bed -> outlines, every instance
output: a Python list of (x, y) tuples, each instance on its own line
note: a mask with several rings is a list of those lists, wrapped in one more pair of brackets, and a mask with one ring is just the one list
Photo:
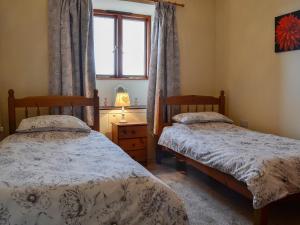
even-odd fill
[[(11, 135), (4, 139), (0, 144), (0, 224), (51, 225), (55, 224), (82, 225), (140, 224), (151, 225), (159, 224), (164, 225), (188, 225), (187, 215), (182, 201), (170, 188), (154, 176), (143, 167), (128, 156), (125, 152), (99, 132), (99, 102), (97, 90), (94, 94), (94, 98), (76, 97), (31, 97), (20, 99), (15, 99), (14, 92), (9, 90), (9, 119)], [(20, 132), (16, 133), (16, 108), (25, 108), (25, 114), (27, 118), (30, 112), (29, 108), (35, 107), (39, 116), (45, 107), (59, 107), (61, 113), (63, 107), (69, 107), (73, 108), (78, 107), (89, 106), (94, 107), (94, 124), (90, 132), (74, 132), (62, 130), (58, 131), (53, 130), (34, 132)], [(33, 130), (37, 126), (32, 126)]]
[(161, 150), (165, 150), (174, 153), (179, 161), (191, 164), (204, 173), (210, 176), (235, 191), (241, 194), (252, 201), (255, 214), (254, 224), (261, 225), (266, 225), (268, 222), (267, 214), (269, 206), (276, 202), (284, 200), (298, 200), (300, 191), (300, 141), (252, 131), (226, 122), (214, 122), (185, 124), (181, 123), (172, 123), (172, 119), (175, 106), (186, 112), (193, 111), (198, 111), (201, 107), (201, 111), (217, 111), (221, 114), (225, 114), (225, 96), (223, 90), (218, 98), (207, 96), (181, 96), (166, 98), (167, 99), (160, 98), (159, 121), (159, 132), (160, 136), (158, 144), (163, 148), (157, 153), (159, 162), (161, 159)]

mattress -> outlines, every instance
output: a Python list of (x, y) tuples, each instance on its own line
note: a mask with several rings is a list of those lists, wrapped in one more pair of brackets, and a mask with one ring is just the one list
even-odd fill
[(245, 183), (250, 191), (253, 195), (253, 204), (254, 208), (258, 209), (272, 202), (280, 199), (288, 195), (300, 192), (300, 141), (268, 134), (251, 131), (228, 123), (202, 123), (186, 125), (177, 123), (172, 126), (165, 127), (159, 140), (159, 144), (184, 155), (203, 164), (233, 176), (238, 180)]
[(187, 225), (188, 221), (183, 203), (177, 195), (167, 186), (136, 162), (131, 159), (126, 153), (100, 133), (93, 131), (90, 133), (52, 132), (43, 132), (23, 134), (13, 134), (0, 143), (0, 224), (53, 225), (61, 225), (65, 224), (72, 225), (109, 225), (113, 224), (128, 225), (153, 225), (157, 224), (166, 225)]

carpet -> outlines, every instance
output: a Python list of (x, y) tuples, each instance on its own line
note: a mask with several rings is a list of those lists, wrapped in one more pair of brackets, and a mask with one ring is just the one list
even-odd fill
[[(167, 184), (183, 199), (186, 207), (190, 223), (190, 225), (252, 225), (252, 216), (253, 212), (251, 202), (212, 179), (191, 167), (187, 167), (187, 173), (183, 173), (175, 170), (175, 159), (167, 159), (160, 165), (153, 165), (149, 167), (149, 170)], [(270, 209), (269, 222), (270, 225), (300, 225), (300, 203), (285, 204), (276, 205)]]

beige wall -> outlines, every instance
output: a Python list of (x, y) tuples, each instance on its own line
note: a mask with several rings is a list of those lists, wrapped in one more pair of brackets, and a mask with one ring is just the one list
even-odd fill
[(178, 17), (178, 24), (181, 61), (181, 94), (198, 94), (207, 95), (212, 94), (214, 90), (215, 72), (215, 0), (183, 0), (176, 2), (181, 2), (185, 4), (185, 8), (178, 7), (177, 13)]
[[(137, 99), (139, 105), (147, 105), (147, 96), (148, 80), (97, 80), (96, 85), (100, 95), (100, 105), (104, 105), (105, 98), (107, 99), (108, 105), (113, 105), (115, 100), (115, 90), (117, 86), (121, 85), (126, 88), (130, 96), (132, 103), (134, 103), (134, 100)], [(139, 14), (149, 15), (153, 18), (155, 10), (155, 6), (151, 4), (146, 4), (116, 0), (93, 0), (93, 5), (96, 9), (121, 11)]]
[[(43, 95), (48, 93), (48, 65), (47, 34), (47, 0), (18, 0), (14, 1), (2, 0), (0, 2), (0, 104), (0, 122), (4, 123), (7, 130), (7, 90), (11, 88), (15, 89), (17, 97), (29, 95)], [(181, 67), (182, 87), (182, 93), (187, 94), (211, 94), (214, 90), (215, 36), (215, 0), (180, 0), (187, 5), (183, 8), (178, 7), (178, 23), (180, 47), (182, 63)]]
[(4, 123), (7, 129), (7, 91), (11, 88), (15, 90), (17, 96), (36, 95), (43, 95), (48, 93), (48, 69), (47, 30), (47, 1), (27, 0), (18, 0), (14, 1), (6, 0), (1, 0), (0, 3), (0, 86), (0, 123)]
[(300, 51), (287, 52), (278, 54), (274, 53), (274, 17), (280, 15), (300, 9), (300, 0), (295, 0), (217, 0), (216, 9), (216, 91), (220, 89), (225, 89), (228, 99), (228, 111), (230, 116), (238, 122), (241, 120), (248, 121), (250, 128), (296, 138), (300, 139)]
[[(182, 80), (181, 91), (184, 94), (212, 94), (214, 90), (215, 70), (215, 0), (177, 0), (176, 2), (185, 4), (185, 8), (179, 7), (177, 9), (177, 15), (181, 60), (181, 82)], [(149, 14), (154, 7), (152, 6), (141, 7), (142, 4), (136, 4), (136, 7), (132, 7), (132, 3), (121, 1), (120, 4), (127, 11), (131, 11), (137, 13), (139, 12)], [(119, 0), (109, 0), (110, 2), (106, 0), (93, 0), (95, 7), (107, 9), (114, 9), (119, 10), (119, 8), (114, 5)], [(139, 85), (145, 88), (145, 83), (140, 81)], [(111, 85), (111, 82), (107, 83), (104, 85)], [(101, 87), (101, 85), (98, 81), (98, 86)], [(141, 99), (145, 99), (144, 95)]]
[[(274, 17), (291, 11), (300, 9), (300, 2), (296, 0), (203, 0), (180, 0), (187, 5), (178, 9), (178, 22), (181, 58), (182, 94), (217, 94), (218, 90), (225, 89), (228, 99), (228, 109), (229, 115), (238, 122), (242, 120), (248, 121), (250, 127), (258, 130), (276, 133), (291, 137), (300, 138), (300, 71), (300, 51), (296, 51), (278, 54), (274, 54)], [(7, 90), (11, 88), (15, 89), (17, 96), (36, 95), (47, 94), (48, 84), (47, 17), (47, 0), (27, 0), (26, 3), (22, 0), (11, 1), (7, 0), (0, 0), (0, 122), (7, 124)]]
[[(185, 8), (177, 7), (178, 25), (181, 59), (181, 82), (182, 80), (181, 91), (184, 94), (212, 94), (214, 90), (215, 60), (215, 0), (182, 0), (176, 2), (185, 4)], [(119, 84), (124, 84), (133, 98), (137, 97), (142, 105), (146, 104), (148, 81), (132, 81), (128, 82), (124, 81), (97, 81), (97, 86), (100, 90), (100, 94), (102, 94), (102, 104), (104, 98), (107, 98), (109, 102), (113, 101), (113, 94), (110, 90)], [(140, 4), (115, 0), (93, 0), (95, 8), (117, 10), (121, 10), (136, 13), (152, 15), (154, 14), (154, 5)]]

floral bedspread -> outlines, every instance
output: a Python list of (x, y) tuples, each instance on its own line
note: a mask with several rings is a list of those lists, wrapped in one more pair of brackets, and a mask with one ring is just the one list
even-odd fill
[(281, 137), (269, 134), (265, 134), (248, 130), (228, 123), (200, 123), (188, 125), (180, 124), (174, 124), (173, 126), (164, 128), (163, 132), (159, 140), (159, 144), (162, 145), (211, 167), (233, 176), (238, 180), (244, 182), (253, 195), (253, 206), (257, 209), (282, 198), (288, 195), (300, 192), (300, 141)]
[(184, 225), (188, 224), (187, 216), (182, 202), (172, 190), (140, 165), (134, 161), (124, 152), (104, 136), (99, 133), (93, 131), (89, 134), (85, 133), (57, 132), (44, 132), (24, 134), (13, 134), (0, 143), (0, 225), (7, 225), (97, 225), (158, 225)]

